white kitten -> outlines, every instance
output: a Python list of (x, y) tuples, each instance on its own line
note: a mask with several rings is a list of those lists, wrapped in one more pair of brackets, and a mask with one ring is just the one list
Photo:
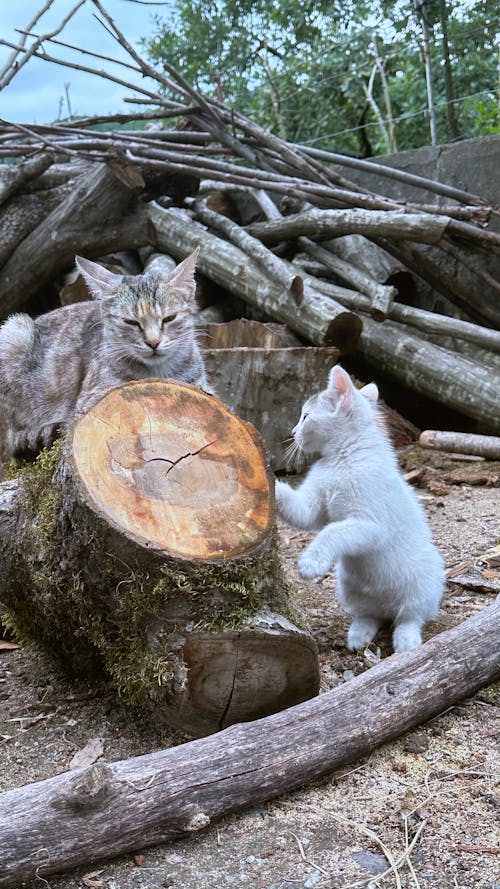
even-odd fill
[(320, 457), (312, 466), (300, 487), (294, 490), (288, 484), (277, 481), (276, 496), (281, 515), (290, 525), (307, 530), (321, 529), (299, 558), (299, 573), (307, 579), (322, 576), (336, 563), (338, 597), (353, 618), (348, 634), (348, 647), (354, 650), (369, 644), (382, 623), (389, 620), (394, 623), (393, 645), (396, 652), (412, 649), (420, 645), (422, 624), (437, 615), (445, 578), (443, 561), (433, 542), (424, 512), (413, 491), (400, 474), (395, 454), (378, 415), (378, 389), (373, 383), (357, 391), (345, 370), (336, 365), (330, 373), (327, 389), (307, 401), (293, 433), (297, 446), (306, 453), (319, 453)]

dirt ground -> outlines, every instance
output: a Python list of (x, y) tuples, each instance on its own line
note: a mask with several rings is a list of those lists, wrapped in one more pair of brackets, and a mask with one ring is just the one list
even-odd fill
[[(314, 785), (222, 820), (189, 839), (135, 852), (117, 860), (93, 863), (62, 877), (39, 878), (29, 888), (146, 889), (215, 889), (240, 886), (255, 889), (350, 889), (354, 887), (406, 887), (416, 889), (500, 889), (499, 816), (500, 688), (491, 687), (351, 766)], [(74, 756), (93, 740), (94, 757), (100, 754), (110, 762), (182, 743), (181, 735), (158, 726), (124, 707), (108, 685), (92, 686), (71, 682), (30, 648), (0, 650), (0, 791), (49, 777), (70, 768)], [(492, 602), (500, 590), (500, 464), (452, 460), (411, 450), (401, 455), (403, 466), (417, 485), (451, 577), (439, 619), (426, 628), (426, 638), (455, 625)], [(295, 570), (296, 558), (310, 536), (284, 526), (280, 527), (287, 572), (307, 613), (320, 652), (322, 692), (348, 680), (390, 653), (388, 634), (381, 636), (365, 655), (349, 653), (345, 646), (347, 619), (335, 601), (333, 577), (314, 584), (301, 580)]]

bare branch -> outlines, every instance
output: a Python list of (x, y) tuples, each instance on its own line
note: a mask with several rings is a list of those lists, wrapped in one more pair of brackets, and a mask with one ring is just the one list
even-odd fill
[[(17, 56), (23, 49), (25, 43), (21, 42), (20, 50), (15, 50), (13, 62), (3, 74), (0, 78), (0, 91), (6, 86), (37, 51), (43, 42), (51, 38), (55, 35), (61, 32), (68, 22), (84, 4), (87, 0), (79, 0), (62, 21), (57, 28), (50, 32), (37, 38), (34, 42), (24, 53), (23, 57), (18, 61)], [(51, 4), (50, 0), (36, 17), (34, 22), (38, 21), (40, 15), (49, 8)], [(27, 30), (31, 30), (32, 23)]]

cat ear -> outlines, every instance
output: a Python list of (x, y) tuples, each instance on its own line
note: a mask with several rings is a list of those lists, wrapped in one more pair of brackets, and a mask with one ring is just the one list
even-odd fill
[(353, 385), (349, 376), (345, 370), (339, 365), (335, 365), (330, 372), (328, 380), (327, 390), (327, 394), (334, 394), (337, 399), (340, 395), (342, 405), (349, 405), (354, 389)]
[(375, 383), (371, 383), (366, 385), (359, 390), (362, 395), (370, 401), (375, 403), (378, 401), (379, 393), (377, 385)]
[(165, 284), (168, 288), (175, 287), (189, 304), (195, 305), (195, 268), (199, 253), (199, 247), (191, 254), (179, 264), (165, 282)]
[(121, 281), (123, 276), (112, 273), (104, 267), (83, 257), (75, 256), (76, 267), (83, 277), (92, 298), (101, 299), (111, 296)]

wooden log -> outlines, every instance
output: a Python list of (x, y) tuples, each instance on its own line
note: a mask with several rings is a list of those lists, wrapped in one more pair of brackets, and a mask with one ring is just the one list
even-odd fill
[(448, 431), (425, 430), (420, 434), (419, 443), (424, 447), (448, 452), (478, 456), (493, 460), (500, 460), (500, 437)]
[[(452, 338), (459, 339), (495, 353), (500, 353), (500, 331), (477, 324), (395, 302), (389, 307), (387, 317), (404, 325), (418, 330), (437, 338), (437, 343), (441, 339), (446, 347)], [(318, 280), (317, 285), (319, 290), (325, 293), (331, 292), (345, 306), (365, 314), (370, 314), (371, 302), (365, 296), (347, 291), (340, 292), (328, 282)], [(473, 350), (470, 354), (472, 359), (475, 353)]]
[(261, 267), (239, 248), (207, 231), (200, 225), (193, 222), (187, 214), (175, 209), (165, 209), (156, 204), (151, 204), (148, 209), (149, 217), (155, 229), (157, 243), (161, 249), (177, 258), (183, 257), (199, 246), (200, 250), (197, 267), (204, 275), (277, 321), (287, 324), (300, 335), (319, 345), (332, 345), (342, 350), (352, 348), (358, 340), (362, 325), (358, 316), (329, 302), (328, 298), (318, 294), (305, 293), (299, 306), (294, 299), (290, 299), (290, 293), (263, 273)]
[(361, 209), (333, 210), (311, 209), (279, 220), (254, 223), (247, 227), (247, 231), (267, 244), (275, 244), (282, 240), (301, 236), (307, 236), (320, 240), (342, 235), (357, 234), (390, 238), (396, 240), (414, 240), (424, 243), (435, 244), (439, 242), (445, 233), (450, 222), (449, 217), (426, 214), (411, 214), (392, 210), (382, 211)]
[(78, 251), (91, 256), (100, 255), (117, 250), (138, 247), (150, 242), (151, 234), (146, 213), (136, 202), (144, 188), (145, 182), (136, 170), (118, 166), (95, 164), (77, 179), (72, 190), (35, 229), (25, 236), (0, 272), (0, 317), (5, 317), (23, 305), (40, 287), (52, 281), (56, 274), (65, 271), (71, 266)]
[(70, 429), (63, 447), (42, 453), (33, 468), (23, 472), (18, 480), (0, 485), (0, 598), (8, 623), (75, 672), (91, 672), (102, 663), (118, 689), (133, 704), (147, 704), (161, 718), (191, 735), (207, 734), (235, 721), (256, 718), (301, 700), (318, 692), (317, 650), (309, 633), (295, 625), (301, 618), (282, 575), (274, 527), (274, 486), (257, 432), (216, 399), (189, 385), (166, 380), (137, 381), (111, 390)]
[(461, 355), (456, 354), (412, 334), (408, 328), (392, 321), (385, 321), (381, 324), (367, 317), (363, 322), (363, 331), (356, 350), (372, 368), (405, 384), (409, 388), (476, 420), (489, 432), (500, 433), (500, 372), (478, 364)]
[(347, 235), (323, 242), (322, 246), (327, 247), (329, 251), (360, 268), (381, 284), (390, 284), (396, 281), (406, 280), (406, 287), (414, 287), (412, 276), (405, 265), (376, 244), (371, 240), (361, 235)]
[(53, 164), (53, 158), (47, 154), (41, 154), (31, 159), (26, 161), (16, 166), (8, 166), (3, 173), (0, 179), (0, 206), (4, 203), (23, 186), (43, 173)]
[(253, 424), (262, 437), (272, 470), (298, 471), (307, 465), (304, 460), (291, 463), (288, 454), (291, 441), (291, 416), (290, 393), (293, 393), (294, 403), (299, 405), (326, 383), (329, 371), (339, 358), (339, 351), (332, 347), (303, 346), (300, 342), (283, 342), (284, 335), (273, 330), (279, 325), (269, 325), (243, 319), (223, 324), (206, 324), (198, 339), (203, 350), (204, 363), (213, 386), (223, 401), (239, 416)]
[(40, 878), (84, 864), (171, 840), (206, 827), (217, 818), (263, 802), (333, 772), (453, 706), (499, 676), (500, 600), (451, 630), (438, 635), (414, 651), (391, 656), (355, 678), (310, 701), (258, 721), (233, 726), (218, 734), (170, 749), (119, 762), (100, 763), (0, 794), (0, 887), (8, 889), (36, 876)]
[(358, 290), (370, 298), (370, 314), (376, 320), (380, 321), (387, 317), (391, 305), (397, 293), (395, 287), (381, 284), (371, 277), (364, 271), (342, 258), (335, 255), (323, 246), (317, 244), (309, 238), (300, 237), (297, 244), (310, 255), (323, 263), (326, 267), (332, 271), (342, 280), (352, 285)]

